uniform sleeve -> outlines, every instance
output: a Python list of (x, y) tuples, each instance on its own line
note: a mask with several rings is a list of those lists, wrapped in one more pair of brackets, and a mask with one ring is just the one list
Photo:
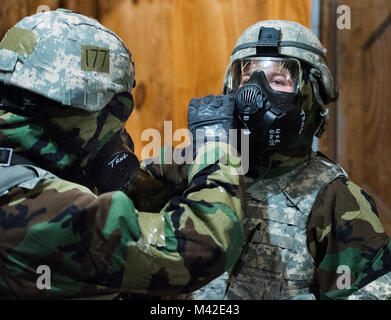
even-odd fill
[(139, 211), (139, 221), (142, 234), (136, 245), (129, 248), (129, 255), (126, 267), (122, 289), (126, 291), (130, 290), (136, 293), (155, 295), (161, 295), (168, 294), (173, 295), (196, 290), (231, 268), (239, 257), (242, 238), (241, 222), (243, 213), (242, 205), (243, 183), (235, 167), (231, 165), (232, 155), (226, 144), (218, 143), (211, 143), (204, 146), (198, 153), (196, 160), (187, 170), (187, 189), (180, 195), (172, 198), (158, 214), (153, 215)]
[[(345, 178), (338, 178), (324, 189), (319, 195), (311, 214), (308, 226), (308, 245), (315, 262), (316, 269), (313, 290), (319, 299), (346, 299), (356, 291), (386, 274), (391, 270), (390, 249), (390, 242), (380, 221), (374, 200), (361, 188)], [(383, 296), (388, 289), (385, 287), (378, 291), (379, 296)]]
[[(188, 173), (190, 165), (185, 163), (181, 164), (172, 163), (170, 164), (163, 160), (167, 150), (173, 155), (174, 151), (171, 147), (163, 147), (160, 151), (159, 156), (154, 159), (148, 159), (140, 163), (140, 169), (137, 177), (135, 181), (132, 185), (129, 194), (133, 201), (137, 209), (142, 211), (159, 212), (171, 198), (182, 194), (188, 186)], [(175, 152), (181, 153), (181, 150), (176, 149)]]
[[(5, 197), (0, 197), (0, 256), (1, 260), (0, 295), (10, 290), (6, 283), (14, 284), (19, 297), (31, 298), (76, 297), (84, 298), (110, 295), (120, 292), (131, 292), (155, 295), (174, 294), (195, 290), (217, 277), (232, 266), (238, 257), (242, 240), (241, 224), (242, 209), (239, 197), (243, 187), (234, 167), (225, 161), (229, 152), (226, 145), (205, 146), (198, 154), (222, 153), (214, 162), (206, 165), (194, 163), (188, 171), (188, 188), (179, 196), (173, 198), (158, 212), (138, 211), (129, 197), (123, 192), (107, 193), (97, 197), (84, 187), (59, 179), (46, 180), (30, 191), (15, 188)], [(49, 288), (41, 290), (38, 286), (40, 274), (36, 272), (41, 265), (50, 269)]]

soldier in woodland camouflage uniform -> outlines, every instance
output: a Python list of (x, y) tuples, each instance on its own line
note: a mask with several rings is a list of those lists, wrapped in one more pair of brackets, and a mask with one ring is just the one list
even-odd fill
[(248, 210), (244, 225), (245, 235), (245, 244), (240, 260), (230, 273), (225, 299), (391, 299), (391, 243), (380, 222), (374, 201), (364, 190), (349, 180), (346, 173), (337, 165), (321, 154), (312, 152), (313, 135), (320, 137), (327, 123), (327, 110), (324, 106), (338, 98), (332, 76), (326, 64), (325, 55), (326, 51), (313, 33), (294, 21), (261, 21), (248, 28), (239, 38), (226, 74), (224, 85), (225, 93), (235, 89), (235, 80), (240, 81), (240, 76), (233, 71), (235, 65), (253, 57), (281, 57), (298, 60), (302, 67), (302, 76), (298, 86), (299, 96), (297, 106), (306, 113), (299, 134), (295, 132), (290, 133), (294, 138), (281, 148), (261, 148), (255, 143), (251, 145), (250, 152), (253, 156), (250, 173), (247, 178), (247, 200)]
[[(58, 10), (27, 17), (9, 30), (0, 46), (0, 299), (79, 298), (115, 298), (121, 293), (162, 295), (188, 292), (199, 288), (232, 267), (238, 258), (242, 241), (241, 224), (242, 216), (240, 179), (234, 167), (219, 160), (231, 156), (231, 150), (225, 143), (207, 144), (198, 149), (196, 162), (186, 168), (186, 192), (179, 194), (153, 212), (137, 211), (129, 195), (137, 192), (139, 180), (133, 185), (140, 164), (133, 153), (132, 140), (123, 128), (134, 107), (131, 91), (134, 86), (134, 68), (129, 51), (115, 34), (94, 20), (66, 10)], [(37, 285), (39, 266), (48, 266), (51, 272), (50, 288), (42, 290)], [(203, 163), (203, 155), (214, 155), (213, 162)]]
[(328, 111), (325, 106), (339, 97), (332, 76), (326, 64), (324, 48), (312, 32), (298, 23), (272, 20), (260, 22), (248, 28), (240, 37), (233, 52), (224, 83), (224, 94), (236, 94), (236, 105), (240, 127), (245, 128), (250, 136), (250, 171), (246, 177), (247, 193), (247, 209), (244, 222), (244, 243), (240, 259), (231, 271), (190, 295), (190, 299), (310, 299), (391, 299), (391, 243), (380, 222), (374, 201), (364, 190), (350, 181), (343, 169), (320, 153), (313, 153), (312, 148), (314, 136), (321, 136), (327, 124)]

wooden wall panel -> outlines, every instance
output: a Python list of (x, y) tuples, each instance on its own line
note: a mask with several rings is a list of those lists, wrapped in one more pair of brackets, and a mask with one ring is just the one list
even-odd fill
[(194, 97), (220, 93), (224, 74), (237, 38), (246, 28), (260, 20), (267, 19), (291, 19), (310, 26), (311, 0), (162, 0), (44, 0), (3, 0), (0, 15), (0, 36), (2, 37), (7, 29), (25, 16), (35, 13), (39, 5), (44, 3), (54, 10), (59, 7), (67, 8), (99, 19), (103, 24), (117, 32), (131, 50), (136, 66), (136, 74), (137, 86), (134, 92), (136, 103), (136, 109), (127, 127), (134, 138), (137, 152), (140, 157), (142, 148), (146, 143), (141, 143), (141, 134), (145, 129), (154, 128), (163, 132), (163, 120), (172, 120), (174, 129), (185, 128), (187, 124), (186, 115), (188, 103)]
[[(335, 27), (337, 19), (337, 8), (338, 0), (326, 0), (322, 1), (321, 10), (320, 34), (321, 42), (328, 51), (327, 56), (327, 62), (337, 84), (338, 83), (337, 64), (338, 60), (336, 48), (337, 46), (337, 33), (334, 28), (334, 32), (330, 32), (330, 28)], [(322, 152), (335, 161), (337, 160), (337, 152), (336, 148), (337, 140), (337, 131), (336, 127), (337, 121), (337, 115), (339, 111), (336, 104), (331, 104), (327, 106), (330, 117), (328, 124), (328, 127), (319, 142), (319, 147)]]
[(61, 1), (60, 2), (60, 6), (74, 11), (79, 12), (85, 15), (97, 18), (99, 17), (99, 8), (98, 1), (96, 0), (63, 0)]
[(293, 19), (307, 26), (310, 26), (310, 0), (291, 1), (287, 0), (198, 0), (186, 1), (182, 0), (138, 1), (122, 0), (108, 10), (100, 12), (101, 21), (120, 35), (132, 52), (136, 66), (136, 74), (137, 86), (134, 92), (137, 108), (128, 124), (128, 128), (134, 138), (139, 156), (143, 145), (140, 139), (142, 131), (149, 128), (156, 128), (162, 132), (164, 120), (173, 120), (173, 130), (187, 127), (186, 113), (189, 100), (194, 97), (220, 93), (224, 74), (237, 38), (247, 27), (263, 19)]
[(102, 22), (110, 28), (117, 32), (126, 43), (132, 52), (135, 65), (137, 86), (133, 94), (136, 102), (136, 109), (128, 124), (128, 129), (132, 136), (139, 156), (141, 151), (141, 134), (143, 130), (151, 128), (163, 131), (163, 121), (173, 119), (175, 114), (174, 95), (174, 85), (182, 79), (174, 79), (180, 75), (174, 73), (174, 53), (173, 40), (177, 35), (172, 33), (171, 3), (164, 1), (158, 2), (150, 1), (140, 2), (123, 1), (102, 16)]
[[(336, 106), (336, 113), (335, 140), (336, 160), (346, 169), (352, 181), (362, 186), (374, 197), (380, 212), (381, 218), (390, 236), (391, 236), (391, 173), (391, 150), (389, 140), (389, 135), (391, 131), (391, 114), (390, 110), (391, 92), (389, 88), (391, 69), (391, 11), (391, 1), (387, 0), (324, 0), (325, 5), (332, 11), (339, 5), (348, 5), (351, 10), (351, 29), (340, 30), (336, 29), (335, 18), (327, 19), (327, 12), (323, 11), (325, 19), (327, 39), (335, 42), (334, 46), (330, 46), (329, 56), (334, 57), (332, 62), (337, 71), (337, 77), (340, 89), (340, 98)], [(334, 145), (329, 140), (326, 145)]]

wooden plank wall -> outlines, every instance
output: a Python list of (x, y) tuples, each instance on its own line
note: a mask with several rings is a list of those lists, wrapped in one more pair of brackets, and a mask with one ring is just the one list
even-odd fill
[(262, 19), (288, 19), (297, 21), (309, 27), (310, 21), (311, 0), (303, 0), (153, 0), (78, 0), (2, 0), (2, 7), (0, 11), (0, 35), (24, 16), (35, 13), (39, 5), (45, 3), (52, 9), (59, 7), (68, 8), (99, 19), (103, 24), (117, 32), (131, 50), (136, 66), (136, 74), (137, 86), (134, 92), (136, 103), (136, 109), (127, 126), (135, 142), (137, 152), (140, 157), (142, 147), (147, 143), (141, 143), (141, 133), (147, 128), (155, 128), (162, 132), (164, 120), (173, 120), (173, 131), (187, 126), (186, 113), (189, 100), (194, 97), (220, 93), (224, 74), (229, 61), (230, 54), (239, 35), (249, 26)]
[[(364, 187), (375, 199), (384, 225), (391, 237), (391, 150), (389, 136), (391, 129), (391, 92), (390, 87), (391, 75), (391, 0), (324, 0), (322, 13), (323, 21), (323, 41), (329, 49), (328, 58), (332, 67), (336, 72), (340, 90), (340, 98), (333, 111), (333, 120), (327, 138), (321, 143), (321, 147), (344, 167), (354, 182)], [(336, 10), (339, 5), (348, 5), (351, 10), (351, 29), (340, 30), (336, 29)]]
[(309, 0), (292, 1), (288, 0), (170, 0), (151, 1), (142, 0), (138, 1), (122, 1), (102, 16), (102, 22), (120, 35), (131, 49), (136, 65), (137, 86), (135, 90), (135, 97), (137, 109), (127, 126), (135, 139), (137, 149), (141, 150), (142, 145), (140, 141), (142, 131), (148, 128), (156, 128), (162, 132), (164, 120), (173, 120), (173, 130), (187, 127), (186, 111), (190, 98), (212, 94), (220, 94), (222, 87), (222, 80), (237, 38), (249, 26), (263, 19), (293, 19), (309, 27), (311, 6)]

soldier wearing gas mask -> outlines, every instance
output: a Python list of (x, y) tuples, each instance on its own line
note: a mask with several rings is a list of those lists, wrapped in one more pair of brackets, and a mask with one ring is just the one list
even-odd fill
[(363, 189), (351, 182), (343, 169), (320, 153), (312, 152), (313, 136), (321, 137), (327, 125), (328, 115), (327, 104), (337, 99), (338, 95), (332, 76), (326, 64), (325, 50), (315, 35), (308, 29), (295, 22), (285, 21), (261, 21), (247, 29), (237, 41), (224, 81), (224, 93), (234, 97), (224, 105), (229, 109), (235, 104), (237, 127), (244, 129), (250, 140), (250, 171), (246, 178), (247, 191), (246, 196), (247, 210), (244, 222), (244, 242), (241, 257), (232, 270), (191, 295), (191, 299), (243, 299), (248, 300), (307, 299), (391, 299), (391, 244), (379, 219), (374, 201)]
[[(240, 253), (242, 208), (238, 195), (242, 189), (238, 175), (233, 174), (235, 168), (215, 158), (215, 162), (203, 166), (201, 161), (187, 171), (187, 192), (166, 201), (164, 206), (153, 212), (137, 211), (129, 195), (137, 192), (134, 182), (139, 170), (139, 163), (133, 152), (133, 142), (125, 130), (125, 123), (133, 109), (134, 66), (130, 53), (118, 36), (95, 20), (67, 10), (56, 10), (27, 17), (10, 29), (0, 44), (0, 299), (90, 298), (118, 298), (121, 293), (159, 295), (187, 292), (201, 287), (233, 266)], [(212, 150), (221, 149), (222, 157), (229, 157), (231, 150), (219, 143)], [(196, 155), (201, 157), (210, 152), (210, 146), (202, 146)], [(219, 191), (219, 199), (209, 190)], [(42, 266), (46, 274), (41, 275)]]

